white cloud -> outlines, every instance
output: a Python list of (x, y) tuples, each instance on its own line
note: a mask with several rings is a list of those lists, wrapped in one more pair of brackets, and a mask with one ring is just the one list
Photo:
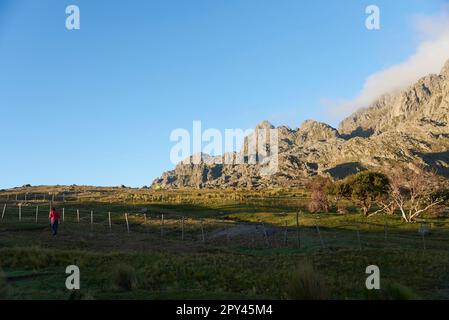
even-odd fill
[(438, 74), (446, 61), (449, 59), (449, 10), (446, 6), (440, 15), (436, 16), (422, 16), (416, 17), (414, 25), (415, 25), (417, 34), (421, 40), (414, 54), (401, 63), (391, 66), (388, 68), (377, 72), (371, 75), (367, 78), (361, 91), (354, 100), (335, 100), (323, 99), (322, 104), (335, 116), (346, 116), (360, 108), (367, 107), (383, 94), (390, 93), (404, 89), (414, 83), (422, 77), (428, 74)]

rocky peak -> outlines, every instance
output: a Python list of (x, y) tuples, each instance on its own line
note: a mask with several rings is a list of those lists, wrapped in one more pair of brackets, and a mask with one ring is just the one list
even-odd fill
[(379, 134), (393, 130), (408, 131), (419, 128), (423, 118), (429, 119), (428, 123), (438, 123), (443, 124), (448, 122), (449, 72), (449, 60), (442, 69), (441, 75), (432, 74), (423, 77), (414, 84), (398, 93), (394, 94), (388, 94), (381, 97), (369, 107), (358, 111), (341, 122), (339, 128), (342, 135), (347, 138), (358, 137), (368, 137), (374, 134)]
[(265, 120), (261, 122), (255, 127), (255, 130), (263, 129), (270, 130), (268, 129), (273, 129), (275, 128), (269, 121)]
[(445, 76), (443, 77), (449, 78), (449, 60), (448, 60), (443, 67), (440, 73), (440, 75)]
[(311, 142), (324, 141), (331, 139), (335, 139), (340, 137), (338, 131), (334, 128), (324, 123), (312, 120), (305, 120), (302, 124), (298, 130), (297, 135), (297, 143)]

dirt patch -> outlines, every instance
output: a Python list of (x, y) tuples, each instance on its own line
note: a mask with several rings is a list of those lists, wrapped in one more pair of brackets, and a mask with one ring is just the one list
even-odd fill
[(259, 225), (255, 225), (239, 224), (241, 225), (236, 225), (229, 228), (218, 230), (211, 233), (208, 236), (209, 239), (214, 239), (224, 237), (232, 238), (235, 237), (244, 236), (254, 234), (267, 234), (268, 237), (278, 232), (279, 230), (272, 228), (265, 228)]

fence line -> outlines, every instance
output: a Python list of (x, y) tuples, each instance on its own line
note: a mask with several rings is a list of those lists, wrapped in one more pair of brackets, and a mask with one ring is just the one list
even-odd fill
[[(388, 239), (388, 245), (412, 247), (416, 249), (416, 244), (422, 242), (422, 250), (435, 249), (443, 249), (449, 239), (444, 233), (449, 231), (449, 228), (439, 227), (433, 231), (430, 237), (425, 231), (423, 223), (415, 234), (413, 230), (402, 230), (384, 224), (384, 231), (382, 235), (382, 224), (366, 224), (370, 227), (375, 226), (377, 231), (371, 232), (369, 228), (363, 235), (363, 244), (359, 224), (344, 224), (345, 228), (354, 227), (357, 237), (355, 243), (353, 233), (351, 241), (351, 229), (341, 229), (341, 226), (334, 226), (330, 229), (325, 228), (321, 230), (319, 224), (302, 226), (303, 244), (299, 238), (299, 213), (297, 213), (297, 225), (289, 227), (286, 221), (285, 226), (271, 226), (267, 228), (266, 224), (231, 222), (220, 220), (211, 219), (212, 223), (207, 225), (207, 232), (204, 219), (193, 219), (177, 214), (170, 214), (167, 221), (165, 214), (161, 213), (160, 218), (160, 237), (161, 241), (181, 238), (181, 242), (187, 239), (194, 241), (199, 241), (204, 244), (230, 243), (231, 239), (236, 244), (242, 243), (247, 246), (260, 247), (293, 247), (296, 241), (290, 242), (291, 238), (296, 238), (297, 244), (302, 248), (308, 247), (326, 249), (333, 246), (340, 247), (356, 247), (361, 250), (365, 247), (380, 247), (386, 245)], [(145, 234), (152, 235), (149, 231), (157, 229), (157, 219), (153, 220), (145, 214), (139, 213), (125, 213), (125, 220), (127, 233), (142, 233), (142, 227)], [(32, 220), (34, 207), (21, 205), (11, 206), (4, 203), (2, 213), (2, 222), (14, 221), (9, 212), (18, 210), (18, 221), (22, 223), (30, 222), (39, 223), (40, 206), (36, 204), (34, 218)], [(114, 219), (117, 224), (123, 223), (123, 219), (117, 219), (121, 213), (97, 211), (90, 210), (90, 219), (91, 231), (97, 225), (107, 227), (111, 233)], [(76, 212), (76, 223), (86, 222), (89, 216), (85, 214), (81, 220), (80, 215), (81, 210), (72, 208), (66, 212), (66, 208), (62, 208), (64, 222), (66, 213)], [(140, 223), (130, 225), (130, 217)], [(290, 231), (296, 229), (296, 237)], [(89, 212), (88, 208), (82, 210), (85, 212)], [(240, 233), (239, 229), (246, 230)], [(378, 241), (383, 237), (384, 241)], [(66, 223), (70, 222), (70, 218)]]
[[(361, 223), (357, 222), (355, 223), (345, 223), (340, 225), (332, 226), (332, 229), (339, 230), (349, 230), (342, 227), (355, 227)], [(439, 231), (449, 231), (449, 224), (445, 222), (446, 227), (438, 226), (436, 230)], [(169, 216), (174, 219), (180, 219), (184, 216), (177, 213), (170, 213)], [(368, 225), (372, 227), (379, 227), (383, 224), (372, 223), (366, 222), (362, 222), (363, 224)], [(107, 215), (110, 212), (113, 214), (111, 211), (108, 211), (95, 210), (94, 213)], [(131, 214), (144, 217), (145, 222), (145, 216), (148, 220), (148, 215), (140, 212), (135, 212)], [(31, 208), (36, 207), (34, 206), (25, 206), (22, 204), (18, 204), (17, 207), (22, 207), (22, 213), (24, 208)], [(8, 208), (12, 208), (15, 206), (7, 206), (7, 204), (4, 204), (3, 210), (6, 212)], [(77, 215), (80, 211), (80, 209), (70, 208), (73, 211), (77, 212)], [(93, 212), (93, 211), (88, 209), (84, 209), (84, 211)], [(60, 209), (64, 211), (68, 208), (64, 207)], [(153, 215), (158, 215), (155, 211)], [(41, 205), (35, 205), (38, 206), (40, 209)], [(46, 207), (50, 207), (48, 204)], [(443, 223), (437, 223), (439, 225)], [(315, 224), (313, 226), (315, 229)], [(427, 223), (430, 224), (432, 223)]]

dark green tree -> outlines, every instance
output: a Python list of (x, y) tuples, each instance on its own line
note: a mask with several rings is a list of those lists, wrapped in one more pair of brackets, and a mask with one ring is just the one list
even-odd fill
[(364, 215), (368, 216), (369, 211), (373, 204), (379, 199), (385, 196), (389, 190), (389, 181), (386, 175), (376, 172), (366, 171), (357, 174), (348, 178), (345, 184), (346, 184), (343, 191), (346, 195), (350, 195), (352, 200), (359, 205)]
[(349, 184), (345, 181), (344, 180), (342, 181), (338, 181), (334, 183), (328, 185), (328, 187), (326, 190), (327, 193), (332, 200), (333, 204), (336, 208), (338, 212), (345, 212), (345, 210), (341, 205), (341, 200), (345, 198), (350, 198), (351, 193), (351, 189)]

